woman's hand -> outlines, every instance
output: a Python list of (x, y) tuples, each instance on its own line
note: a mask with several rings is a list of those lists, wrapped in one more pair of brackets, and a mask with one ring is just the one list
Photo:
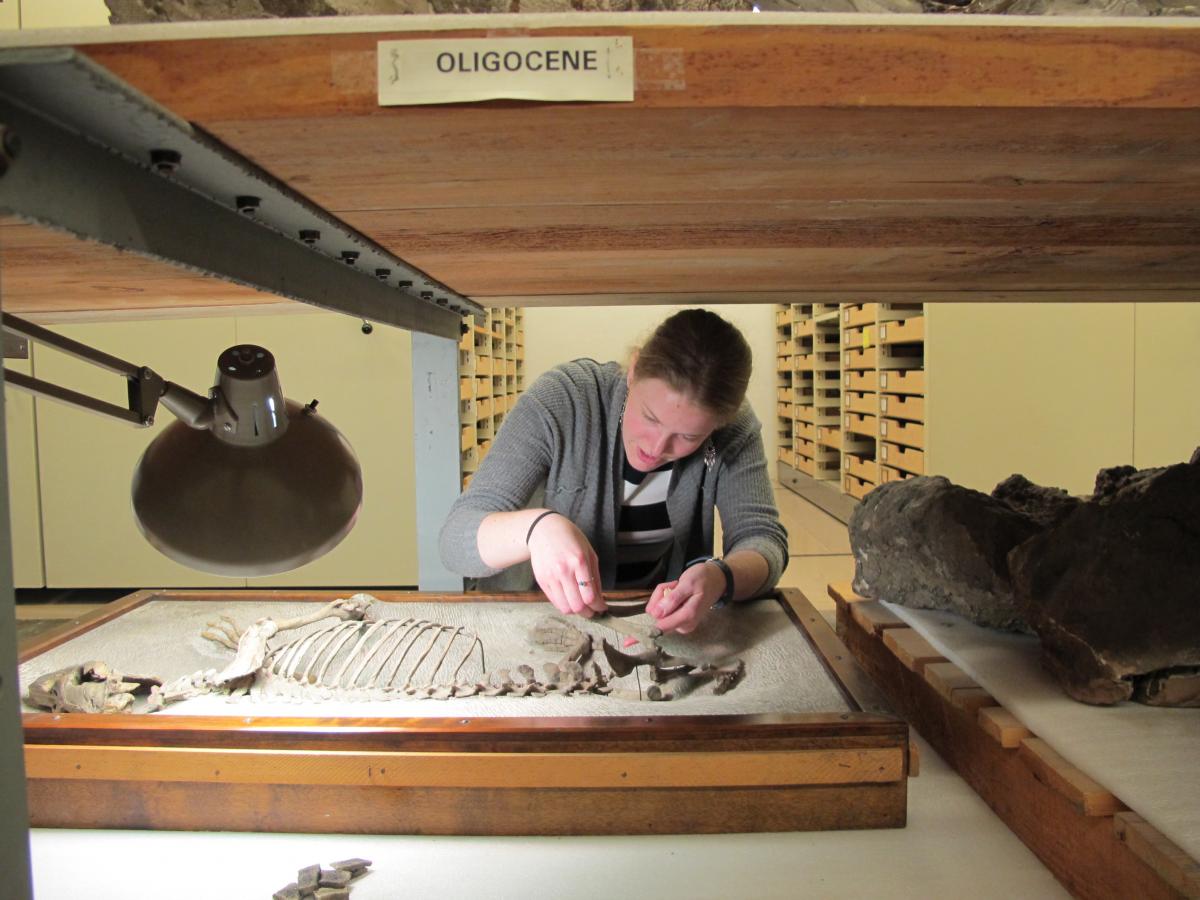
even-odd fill
[(588, 618), (607, 609), (602, 595), (597, 555), (582, 531), (564, 515), (552, 514), (538, 522), (529, 536), (528, 547), (531, 566), (537, 583), (553, 605), (564, 614), (578, 614)]
[(717, 566), (705, 562), (694, 565), (684, 571), (676, 581), (660, 584), (655, 588), (647, 605), (647, 613), (655, 619), (656, 626), (664, 632), (674, 631), (684, 635), (690, 633), (707, 613), (725, 590), (725, 576)]

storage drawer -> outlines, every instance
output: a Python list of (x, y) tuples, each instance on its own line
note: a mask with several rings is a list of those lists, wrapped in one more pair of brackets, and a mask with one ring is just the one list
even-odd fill
[(816, 439), (818, 444), (835, 449), (840, 450), (842, 446), (842, 433), (840, 428), (827, 426), (818, 426), (816, 430)]
[(879, 327), (879, 341), (883, 344), (890, 344), (910, 342), (923, 342), (925, 333), (923, 316), (915, 316), (901, 321), (882, 323)]
[(463, 426), (460, 431), (460, 448), (464, 451), (474, 446), (476, 442), (476, 429), (474, 424)]
[(810, 441), (817, 441), (817, 428), (814, 424), (795, 419), (794, 426), (794, 435), (799, 439), (801, 438)]
[(777, 387), (777, 400), (782, 401), (787, 401), (791, 399), (791, 389), (786, 386)]
[(468, 377), (459, 378), (460, 386), (460, 400), (468, 400), (474, 397), (474, 390), (473, 379)]
[(843, 417), (843, 427), (849, 432), (875, 437), (877, 430), (880, 426), (876, 416), (872, 415), (847, 412)]
[(846, 473), (862, 480), (877, 484), (879, 480), (879, 464), (874, 458), (851, 453), (843, 455), (843, 466)]
[(877, 373), (873, 371), (860, 371), (856, 372), (846, 372), (843, 376), (843, 386), (846, 390), (858, 392), (874, 392), (877, 388)]
[(817, 469), (816, 468), (815, 460), (799, 453), (795, 453), (793, 467), (802, 472), (810, 476), (815, 477)]
[(875, 369), (878, 357), (876, 347), (867, 349), (845, 350), (842, 354), (842, 367), (846, 370)]
[(793, 364), (793, 371), (808, 371), (813, 369), (816, 357), (814, 353), (810, 351), (795, 354), (792, 358)]
[(855, 498), (861, 500), (875, 487), (875, 484), (847, 474), (843, 477), (845, 494), (846, 493)]
[(792, 371), (792, 356), (782, 356), (777, 358), (777, 372), (788, 372)]
[(489, 397), (479, 399), (476, 403), (476, 407), (475, 420), (492, 417), (494, 400)]
[(908, 394), (925, 394), (925, 374), (923, 370), (895, 370), (879, 372), (879, 388), (882, 392)]
[(788, 325), (790, 321), (790, 308), (776, 309), (775, 318), (775, 322), (778, 327), (783, 327)]
[(919, 449), (924, 449), (924, 429), (921, 423), (884, 418), (879, 421), (879, 433), (880, 437), (892, 442)]
[(777, 454), (779, 460), (792, 466), (793, 460), (793, 452), (788, 448), (781, 445), (778, 449)]
[(792, 334), (793, 338), (811, 337), (815, 332), (815, 322), (810, 317), (796, 321), (792, 323)]
[(845, 328), (842, 332), (842, 344), (843, 350), (850, 349), (866, 349), (875, 345), (875, 326), (869, 325), (861, 328)]
[(794, 405), (789, 402), (777, 402), (777, 415), (783, 418), (791, 419), (793, 416)]
[(844, 327), (858, 327), (875, 323), (878, 313), (879, 303), (867, 303), (855, 305), (846, 305), (842, 311), (842, 323)]
[(477, 398), (492, 395), (492, 381), (490, 377), (475, 377), (475, 394)]
[(914, 473), (907, 472), (887, 465), (880, 465), (880, 482), (885, 483), (917, 477)]
[(844, 396), (846, 409), (851, 412), (874, 415), (879, 412), (878, 399), (877, 394), (869, 394), (847, 391)]
[(796, 404), (794, 407), (794, 418), (803, 422), (815, 424), (817, 421), (815, 407), (809, 404)]
[(904, 419), (924, 422), (924, 397), (917, 395), (879, 395), (879, 412), (883, 415), (898, 419)]
[(924, 474), (923, 451), (918, 449), (908, 448), (888, 442), (880, 442), (880, 462), (889, 466), (907, 471), (916, 474)]

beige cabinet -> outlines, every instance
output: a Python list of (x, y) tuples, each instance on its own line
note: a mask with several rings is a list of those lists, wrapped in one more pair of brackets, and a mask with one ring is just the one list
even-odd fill
[[(20, 588), (35, 588), (44, 586), (40, 516), (40, 501), (33, 397), (24, 391), (5, 390), (5, 429), (8, 476), (11, 544), (13, 559), (14, 586)], [(5, 368), (27, 374), (32, 374), (32, 359), (14, 359), (4, 359)]]
[[(327, 556), (289, 574), (250, 581), (254, 586), (273, 585), (349, 587), (376, 585), (409, 585), (417, 583), (413, 482), (410, 334), (380, 325), (367, 337), (356, 320), (333, 314), (301, 312), (296, 314), (71, 324), (55, 327), (62, 333), (135, 363), (149, 365), (165, 378), (202, 393), (213, 383), (216, 359), (221, 350), (238, 342), (262, 343), (276, 355), (285, 395), (300, 402), (319, 399), (319, 410), (349, 439), (364, 469), (364, 507), (352, 533)], [(248, 581), (212, 576), (180, 566), (154, 550), (139, 533), (130, 508), (130, 479), (144, 446), (174, 418), (162, 408), (152, 429), (140, 429), (42, 399), (36, 400), (36, 486), (41, 499), (39, 530), (25, 505), (14, 502), (14, 535), (41, 532), (47, 587), (243, 587)], [(35, 344), (33, 362), (36, 376), (123, 405), (126, 386), (122, 378)], [(10, 487), (15, 498), (29, 488), (29, 454), (16, 453), (9, 463)], [(20, 450), (20, 417), (9, 444)], [(9, 390), (6, 396), (20, 404), (20, 392)]]
[[(841, 491), (860, 498), (876, 484), (917, 474), (941, 474), (958, 484), (985, 492), (1015, 472), (1041, 484), (1088, 495), (1098, 469), (1115, 465), (1160, 466), (1187, 460), (1200, 441), (1200, 304), (1077, 304), (932, 303), (908, 309), (896, 304), (841, 305), (836, 332), (830, 306), (795, 304), (776, 307), (777, 412), (781, 482), (788, 485), (797, 471), (834, 485), (840, 463)], [(839, 332), (842, 351), (836, 359), (828, 350)], [(839, 370), (840, 392), (831, 387), (830, 373)]]

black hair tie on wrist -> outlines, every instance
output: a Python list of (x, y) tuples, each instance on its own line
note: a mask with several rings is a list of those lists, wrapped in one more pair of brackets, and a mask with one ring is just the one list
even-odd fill
[(542, 519), (550, 515), (556, 514), (556, 510), (546, 510), (536, 517), (531, 524), (528, 530), (525, 541), (527, 546), (532, 535), (534, 529)]

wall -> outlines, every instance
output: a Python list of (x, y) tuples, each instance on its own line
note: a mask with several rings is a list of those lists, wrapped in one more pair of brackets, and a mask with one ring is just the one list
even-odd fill
[[(543, 372), (562, 362), (581, 357), (589, 357), (604, 362), (615, 360), (627, 364), (632, 350), (647, 338), (661, 321), (685, 306), (603, 306), (566, 309), (527, 307), (525, 318), (526, 340), (526, 389)], [(775, 355), (773, 306), (758, 304), (732, 304), (706, 307), (720, 314), (742, 331), (752, 349), (755, 364), (747, 396), (763, 425), (763, 438), (768, 461), (776, 459), (776, 447), (774, 369)]]
[(927, 472), (985, 492), (1009, 475), (1018, 472), (1041, 484), (1060, 487), (1076, 494), (1090, 494), (1099, 468), (1128, 464), (1143, 467), (1185, 461), (1200, 441), (1200, 360), (1195, 350), (1200, 336), (1200, 304), (928, 304), (926, 348), (928, 437)]

